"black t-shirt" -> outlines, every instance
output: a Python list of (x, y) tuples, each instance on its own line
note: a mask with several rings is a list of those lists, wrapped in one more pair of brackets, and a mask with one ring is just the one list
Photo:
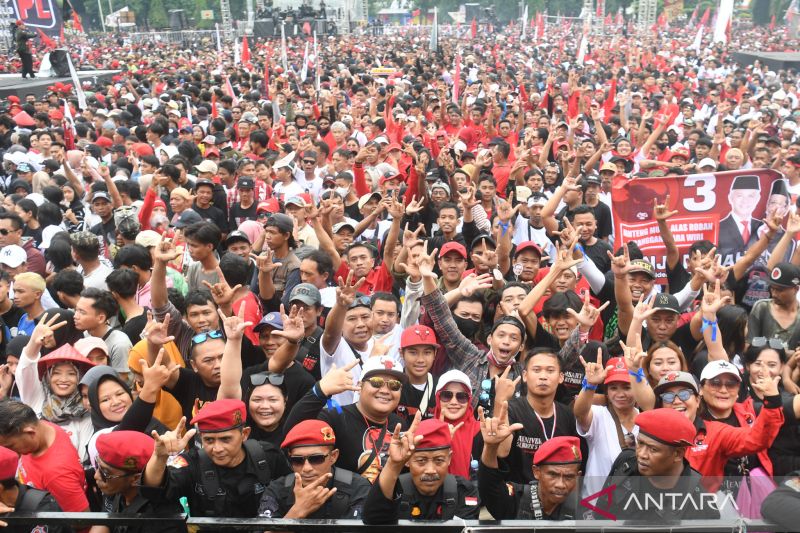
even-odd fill
[(25, 227), (23, 233), (23, 237), (28, 237), (32, 238), (35, 247), (37, 247), (41, 244), (42, 240), (42, 228), (32, 229), (26, 226)]
[(522, 423), (524, 427), (515, 433), (510, 454), (507, 460), (510, 472), (508, 481), (520, 483), (529, 483), (535, 479), (532, 472), (533, 456), (540, 446), (546, 441), (553, 437), (560, 436), (577, 436), (576, 421), (571, 409), (567, 406), (554, 401), (554, 417), (539, 419), (528, 402), (527, 397), (523, 396), (510, 400), (508, 412), (510, 424)]
[(674, 269), (669, 268), (668, 264), (665, 263), (666, 267), (666, 274), (668, 285), (668, 289), (671, 294), (675, 294), (684, 288), (691, 280), (691, 276), (684, 266), (681, 257), (678, 261)]
[(346, 206), (344, 210), (345, 217), (348, 217), (353, 219), (359, 221), (363, 220), (363, 216), (360, 211), (358, 207), (358, 200), (354, 203)]
[(422, 391), (410, 383), (404, 384), (401, 391), (401, 395), (396, 412), (399, 416), (405, 420), (406, 424), (410, 424), (421, 405), (424, 397), (428, 391), (430, 391), (426, 410), (421, 417), (424, 419), (432, 417), (435, 411), (436, 397), (436, 389), (438, 378), (431, 375), (431, 384), (429, 390), (427, 383)]
[(592, 245), (583, 245), (585, 253), (595, 264), (601, 272), (609, 272), (611, 267), (611, 262), (607, 254), (608, 251), (614, 251), (609, 243), (598, 238), (597, 242)]
[(205, 402), (213, 401), (217, 399), (218, 387), (209, 387), (205, 385), (199, 375), (190, 369), (184, 368), (180, 368), (178, 380), (173, 388), (164, 389), (172, 394), (181, 406), (184, 415), (188, 422), (196, 415), (195, 402), (197, 400), (197, 410), (199, 410)]
[(245, 220), (256, 220), (257, 211), (257, 204), (255, 203), (248, 208), (242, 208), (239, 201), (233, 204), (230, 210), (228, 221), (228, 228), (236, 228), (242, 224)]
[(219, 228), (221, 232), (226, 233), (229, 231), (228, 222), (228, 218), (224, 212), (213, 205), (212, 205), (205, 209), (200, 207), (195, 203), (192, 208), (196, 212), (205, 220), (212, 222)]
[(126, 320), (121, 329), (128, 336), (133, 346), (141, 340), (140, 336), (147, 323), (147, 307), (142, 314)]
[[(678, 328), (670, 339), (669, 339), (680, 347), (687, 360), (691, 360), (699, 341), (692, 336), (690, 324), (686, 323)], [(653, 341), (652, 340), (647, 329), (643, 327), (641, 333), (641, 340), (644, 351), (648, 351)], [(621, 338), (624, 338), (621, 334)]]
[(611, 210), (606, 204), (601, 201), (595, 206), (591, 207), (594, 213), (597, 223), (597, 229), (594, 235), (600, 239), (604, 239), (611, 235), (613, 231)]
[[(97, 224), (90, 229), (90, 232), (102, 238), (106, 246), (116, 243), (116, 225), (113, 217), (111, 217), (109, 221), (105, 223), (101, 222)], [(169, 205), (168, 201), (166, 205)]]

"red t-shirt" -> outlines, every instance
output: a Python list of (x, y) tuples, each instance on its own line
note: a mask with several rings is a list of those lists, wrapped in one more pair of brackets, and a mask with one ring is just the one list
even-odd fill
[(49, 491), (64, 512), (83, 512), (88, 511), (89, 506), (85, 493), (86, 485), (84, 472), (76, 450), (65, 431), (58, 426), (46, 421), (40, 422), (49, 425), (56, 431), (56, 436), (52, 445), (40, 456), (25, 455), (21, 457), (18, 473), (18, 480), (22, 483), (37, 489)]
[(255, 346), (259, 346), (259, 334), (254, 331), (254, 327), (261, 321), (263, 314), (260, 303), (253, 292), (248, 292), (245, 297), (235, 301), (232, 305), (232, 311), (237, 316), (242, 304), (246, 304), (244, 316), (244, 320), (252, 323), (252, 325), (247, 327), (244, 333), (253, 344)]
[[(391, 292), (394, 280), (385, 263), (381, 263), (378, 267), (373, 268), (366, 277), (364, 284), (360, 287), (359, 292), (370, 296), (377, 292)], [(350, 270), (346, 262), (342, 261), (341, 265), (335, 274), (334, 279), (338, 280), (341, 276), (342, 280), (346, 280)], [(354, 283), (358, 280), (353, 280)]]

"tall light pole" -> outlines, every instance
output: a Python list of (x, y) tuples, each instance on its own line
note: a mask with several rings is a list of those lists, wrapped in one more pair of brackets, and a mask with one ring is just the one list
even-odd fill
[[(99, 13), (102, 29), (105, 34), (106, 30), (103, 13), (101, 4), (100, 0), (97, 0)], [(110, 2), (110, 0), (109, 0), (109, 4)]]

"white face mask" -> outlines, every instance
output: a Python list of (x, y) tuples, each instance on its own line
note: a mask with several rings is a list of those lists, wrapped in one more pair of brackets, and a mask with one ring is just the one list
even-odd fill
[(341, 197), (346, 198), (349, 193), (349, 187), (342, 188), (338, 186), (335, 190)]

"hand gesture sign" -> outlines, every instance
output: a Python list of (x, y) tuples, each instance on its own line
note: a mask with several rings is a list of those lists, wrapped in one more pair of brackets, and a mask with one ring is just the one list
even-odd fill
[(434, 249), (431, 253), (426, 253), (423, 248), (416, 261), (420, 274), (424, 277), (436, 278), (437, 277), (434, 271), (435, 259), (438, 249)]
[(731, 296), (721, 296), (721, 284), (719, 279), (717, 279), (714, 284), (713, 291), (710, 285), (705, 286), (704, 295), (701, 304), (701, 309), (704, 318), (711, 319), (715, 318), (718, 311), (723, 307), (731, 303)]
[(337, 368), (335, 362), (319, 382), (320, 391), (327, 396), (331, 396), (348, 391), (358, 391), (359, 389), (353, 379), (352, 369), (360, 362), (356, 358), (343, 368)]
[(55, 314), (48, 319), (48, 314), (44, 313), (35, 327), (31, 335), (33, 340), (39, 347), (44, 346), (50, 348), (55, 347), (56, 342), (54, 336), (54, 331), (59, 329), (67, 324), (67, 321), (56, 322), (60, 317), (60, 315)]
[(574, 244), (569, 248), (557, 243), (557, 251), (552, 268), (556, 272), (560, 273), (580, 264), (583, 262), (583, 258), (574, 259), (572, 256), (572, 249), (574, 248)]
[(416, 436), (416, 431), (421, 419), (420, 413), (417, 412), (409, 428), (405, 433), (401, 432), (401, 424), (397, 424), (391, 438), (388, 461), (397, 465), (405, 465), (411, 457), (416, 446), (423, 438), (423, 436)]
[(271, 334), (287, 339), (291, 343), (297, 344), (305, 337), (305, 328), (300, 310), (296, 305), (292, 305), (288, 316), (282, 303), (280, 309), (283, 325), (283, 331), (275, 330)]
[(491, 273), (485, 273), (477, 276), (474, 272), (463, 278), (459, 286), (459, 290), (462, 295), (466, 297), (472, 296), (474, 294), (478, 291), (491, 288), (493, 284), (493, 277)]
[[(403, 203), (397, 200), (393, 197), (389, 197), (389, 203), (387, 209), (392, 218), (399, 220), (403, 218), (404, 212), (411, 214), (415, 213), (422, 208), (412, 199), (407, 208), (404, 208)], [(414, 211), (410, 211), (410, 209), (414, 209)]]
[(512, 219), (518, 210), (520, 204), (517, 204), (517, 206), (512, 207), (511, 201), (513, 198), (513, 192), (508, 201), (503, 200), (498, 202), (497, 207), (497, 215), (501, 223), (506, 224)]
[(620, 256), (614, 256), (611, 251), (607, 252), (609, 259), (610, 257), (612, 271), (617, 278), (624, 276), (631, 269), (629, 248), (627, 244), (623, 244), (622, 248), (624, 253)]
[(623, 341), (619, 341), (628, 370), (635, 373), (642, 368), (642, 363), (647, 354), (642, 348), (641, 343), (641, 334), (636, 334), (637, 341), (637, 345), (633, 346), (627, 346)]
[(664, 204), (659, 204), (657, 198), (654, 199), (654, 217), (658, 220), (666, 220), (679, 212), (676, 210), (669, 210), (668, 207), (670, 204), (670, 195), (666, 195)]
[(226, 316), (222, 309), (217, 310), (221, 320), (222, 320), (225, 333), (227, 340), (237, 341), (242, 339), (244, 332), (246, 328), (252, 326), (253, 322), (245, 321), (244, 319), (246, 303), (244, 301), (236, 315)]
[(265, 273), (270, 274), (280, 265), (273, 262), (274, 252), (268, 248), (259, 255), (253, 257), (255, 258), (257, 267), (259, 271)]
[(523, 424), (517, 423), (509, 426), (508, 415), (508, 401), (503, 401), (498, 404), (498, 412), (496, 417), (486, 417), (482, 406), (478, 408), (479, 419), (481, 426), (481, 433), (485, 444), (497, 446), (504, 441), (515, 432), (523, 428)]
[(464, 208), (464, 210), (470, 210), (479, 203), (475, 196), (475, 190), (474, 186), (470, 184), (466, 188), (465, 192), (459, 192), (459, 198), (460, 202)]
[(607, 372), (602, 361), (602, 349), (598, 347), (596, 362), (591, 362), (587, 363), (581, 355), (580, 360), (584, 367), (586, 381), (593, 385), (599, 385), (603, 383), (606, 377)]
[(751, 380), (751, 384), (756, 393), (761, 397), (771, 396), (775, 396), (779, 395), (778, 384), (781, 380), (780, 376), (771, 377), (767, 375), (757, 377), (755, 381)]
[(354, 302), (359, 288), (364, 284), (365, 278), (360, 279), (354, 283), (354, 274), (352, 270), (348, 274), (347, 279), (343, 280), (341, 275), (338, 280), (338, 286), (336, 290), (336, 304), (347, 309)]
[[(423, 209), (421, 198), (420, 200), (416, 200), (416, 196), (413, 196), (412, 199), (406, 207), (405, 212), (409, 215), (414, 215)], [(399, 215), (402, 217), (402, 210)], [(402, 204), (399, 205), (402, 207)]]
[(174, 341), (174, 336), (167, 335), (171, 318), (170, 314), (165, 315), (163, 322), (160, 323), (155, 320), (151, 312), (148, 310), (147, 315), (148, 321), (142, 333), (149, 343), (158, 346), (162, 346), (170, 342)]
[(457, 431), (464, 425), (464, 421), (461, 422), (455, 425), (449, 423), (445, 418), (444, 413), (442, 413), (439, 418), (440, 421), (448, 424), (449, 429), (451, 438), (452, 439)]
[(333, 474), (327, 473), (322, 475), (307, 485), (303, 486), (301, 474), (295, 473), (295, 482), (293, 490), (295, 499), (294, 507), (302, 511), (307, 516), (315, 512), (337, 492), (337, 488), (328, 488), (327, 485)]
[(641, 297), (634, 308), (633, 319), (635, 321), (643, 322), (657, 311), (654, 307), (655, 298), (653, 297), (647, 298)]
[(145, 359), (140, 359), (140, 364), (142, 368), (142, 372), (144, 388), (152, 388), (153, 391), (161, 390), (170, 380), (172, 376), (178, 373), (180, 367), (174, 364), (169, 367), (163, 363), (166, 356), (163, 346), (159, 351), (151, 367)]
[(154, 249), (153, 256), (153, 260), (165, 264), (178, 258), (182, 254), (177, 249), (172, 239), (167, 238), (166, 239), (162, 233), (161, 239)]
[(580, 312), (580, 314), (572, 309), (567, 309), (567, 312), (577, 320), (581, 328), (587, 330), (592, 327), (600, 316), (601, 312), (611, 303), (607, 301), (598, 308), (593, 305), (590, 300), (590, 294), (587, 290), (584, 295), (584, 303)]
[(227, 282), (219, 266), (216, 269), (218, 276), (219, 282), (212, 285), (212, 284), (205, 280), (203, 280), (203, 284), (208, 287), (212, 295), (214, 302), (219, 306), (224, 306), (228, 305), (232, 302), (237, 290), (241, 288), (241, 284), (237, 284), (235, 287), (231, 288)]
[(155, 442), (154, 454), (158, 457), (165, 458), (170, 455), (179, 453), (184, 451), (189, 443), (196, 433), (196, 429), (191, 429), (181, 436), (186, 425), (186, 417), (182, 417), (175, 430), (167, 432), (159, 436), (155, 429), (151, 434)]
[(521, 376), (517, 376), (514, 380), (508, 378), (511, 368), (511, 364), (504, 369), (503, 374), (495, 377), (495, 405), (499, 402), (505, 402), (513, 398), (516, 391), (517, 387), (521, 380)]

